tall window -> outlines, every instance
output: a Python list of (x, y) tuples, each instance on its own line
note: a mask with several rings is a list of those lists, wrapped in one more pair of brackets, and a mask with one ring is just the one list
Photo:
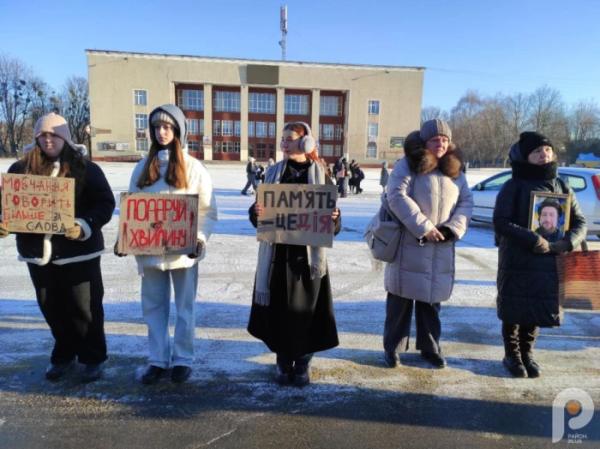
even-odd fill
[(320, 116), (337, 116), (341, 115), (341, 97), (337, 96), (320, 96)]
[(255, 135), (255, 122), (253, 121), (249, 121), (248, 124), (248, 136), (250, 137), (254, 137)]
[(147, 114), (135, 114), (135, 126), (136, 130), (146, 130), (148, 127), (148, 118)]
[(308, 110), (308, 95), (285, 94), (285, 114), (296, 115), (308, 115), (309, 111)]
[(222, 135), (225, 136), (233, 136), (233, 121), (231, 120), (223, 120), (222, 123)]
[(334, 132), (335, 134), (335, 140), (342, 140), (343, 132), (343, 126), (339, 124), (337, 124), (336, 123)]
[(148, 151), (148, 140), (144, 138), (139, 138), (137, 139), (136, 140), (136, 150), (139, 151)]
[(200, 135), (200, 120), (198, 119), (186, 119), (188, 128), (188, 133), (191, 135)]
[(267, 137), (268, 133), (267, 124), (267, 122), (255, 122), (256, 133), (256, 137)]
[(239, 137), (241, 133), (241, 125), (240, 121), (236, 120), (235, 122), (234, 120), (234, 136), (235, 136)]
[(334, 125), (332, 124), (323, 124), (322, 127), (322, 134), (321, 138), (324, 140), (333, 140), (334, 138)]
[(147, 91), (145, 90), (134, 90), (134, 104), (137, 105), (147, 105)]
[(378, 124), (376, 123), (369, 123), (368, 126), (368, 137), (377, 137), (378, 135)]
[(368, 114), (373, 115), (379, 115), (379, 107), (380, 105), (378, 100), (369, 100), (368, 105)]
[(334, 156), (334, 146), (331, 144), (324, 144), (322, 145), (321, 146), (321, 150), (322, 156)]
[(274, 122), (269, 122), (268, 125), (268, 133), (269, 137), (276, 137), (276, 123)]
[(367, 158), (376, 158), (377, 156), (377, 144), (374, 142), (369, 142), (367, 146), (367, 155), (366, 153)]
[(202, 90), (195, 90), (183, 89), (179, 91), (178, 106), (184, 110), (203, 111), (204, 96)]
[(213, 135), (216, 136), (220, 136), (221, 134), (221, 121), (219, 120), (213, 120)]
[(216, 91), (214, 99), (214, 110), (220, 112), (240, 112), (240, 92), (220, 91)]
[(274, 114), (276, 107), (276, 95), (271, 93), (267, 93), (251, 92), (249, 95), (249, 112), (258, 113), (265, 113)]

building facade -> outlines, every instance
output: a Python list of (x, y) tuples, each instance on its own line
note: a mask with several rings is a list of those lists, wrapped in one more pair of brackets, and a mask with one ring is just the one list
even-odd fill
[(154, 107), (166, 103), (176, 103), (187, 116), (190, 153), (203, 160), (245, 161), (251, 156), (259, 160), (280, 159), (282, 155), (278, 149), (284, 124), (291, 121), (303, 121), (311, 126), (314, 136), (319, 142), (319, 152), (329, 163), (345, 155), (364, 164), (396, 159), (403, 154), (404, 137), (411, 131), (419, 128), (424, 69), (420, 67), (375, 66), (233, 59), (95, 50), (85, 50), (87, 55), (93, 154), (98, 159), (136, 159), (150, 148), (148, 114)]

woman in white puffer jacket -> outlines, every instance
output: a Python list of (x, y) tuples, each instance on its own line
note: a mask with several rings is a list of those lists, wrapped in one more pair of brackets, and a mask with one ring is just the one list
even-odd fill
[[(196, 254), (187, 255), (135, 256), (142, 279), (141, 291), (143, 315), (148, 326), (149, 344), (149, 363), (140, 380), (145, 384), (154, 384), (172, 367), (171, 380), (176, 383), (185, 382), (191, 375), (194, 351), (193, 346), (195, 323), (194, 307), (198, 281), (198, 261), (203, 258), (206, 242), (217, 219), (217, 210), (210, 175), (200, 161), (188, 155), (185, 150), (187, 134), (185, 115), (176, 105), (168, 104), (156, 108), (149, 115), (152, 145), (148, 156), (139, 162), (132, 173), (129, 192), (184, 194), (195, 194), (199, 195), (198, 208), (198, 242)], [(171, 284), (174, 290), (176, 314), (174, 339), (172, 348), (168, 330)]]

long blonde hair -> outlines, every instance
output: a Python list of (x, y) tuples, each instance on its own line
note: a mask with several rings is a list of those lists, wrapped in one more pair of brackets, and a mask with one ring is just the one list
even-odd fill
[[(175, 135), (173, 140), (169, 145), (169, 159), (167, 171), (165, 178), (166, 183), (178, 189), (188, 187), (187, 176), (183, 152), (179, 138)], [(147, 160), (141, 173), (136, 185), (141, 188), (154, 184), (160, 177), (160, 173), (158, 156), (158, 152), (162, 149), (157, 143), (153, 143), (150, 148)]]

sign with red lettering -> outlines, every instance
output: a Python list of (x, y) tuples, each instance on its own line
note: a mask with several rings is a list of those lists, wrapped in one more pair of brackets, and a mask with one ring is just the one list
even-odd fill
[(122, 193), (120, 197), (120, 212), (118, 246), (118, 252), (125, 254), (142, 255), (191, 254), (195, 252), (197, 243), (198, 211), (198, 195), (180, 194)]
[(331, 185), (281, 184), (262, 184), (258, 186), (257, 203), (264, 207), (265, 213), (258, 219), (257, 230), (257, 240), (262, 241), (300, 245), (332, 247), (334, 226), (331, 216), (336, 205), (337, 193), (337, 188)]
[(67, 229), (74, 226), (74, 202), (75, 182), (73, 178), (41, 176), (34, 175), (12, 174), (2, 174), (2, 207), (3, 221), (7, 223), (9, 232), (45, 234), (64, 234)]

